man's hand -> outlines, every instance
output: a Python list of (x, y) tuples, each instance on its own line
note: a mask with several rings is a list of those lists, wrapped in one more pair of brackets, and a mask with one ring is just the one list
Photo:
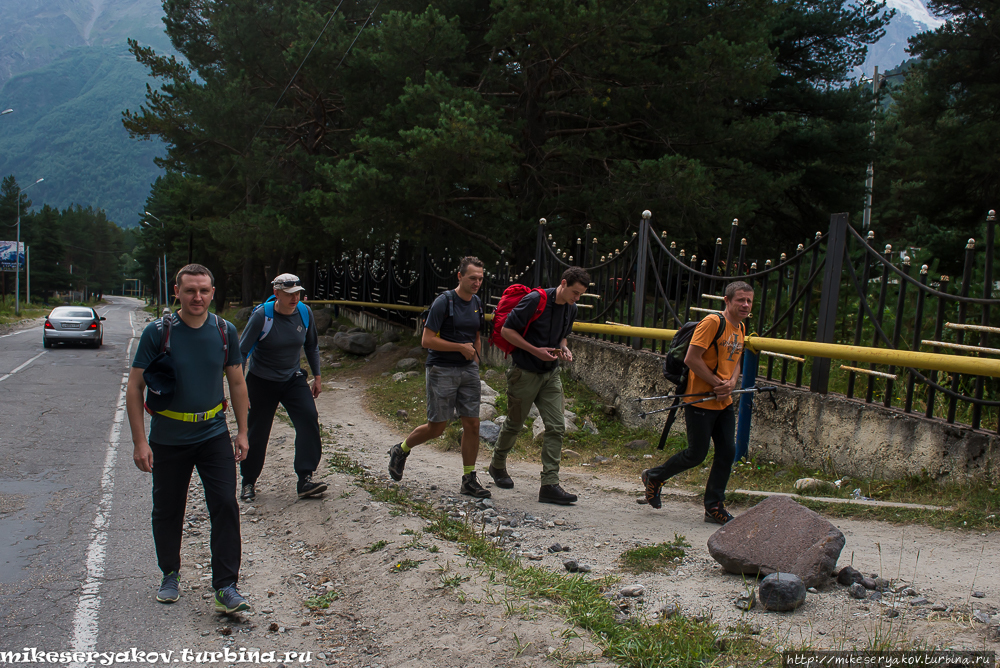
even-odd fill
[(321, 377), (317, 375), (314, 378), (311, 385), (312, 395), (314, 399), (318, 397), (322, 391), (322, 384)]
[(137, 442), (134, 446), (133, 459), (135, 464), (139, 470), (151, 474), (153, 465), (153, 454), (150, 447), (147, 442)]
[(473, 343), (463, 343), (458, 345), (457, 351), (462, 354), (465, 359), (471, 361), (476, 356), (476, 352), (475, 347)]
[(555, 361), (559, 359), (558, 355), (559, 350), (555, 348), (536, 348), (531, 351), (534, 356), (544, 361), (550, 362), (551, 361)]
[(571, 352), (567, 346), (563, 345), (558, 350), (558, 354), (561, 359), (567, 362), (573, 362), (573, 357)]
[(238, 462), (242, 461), (246, 459), (249, 448), (248, 440), (246, 434), (238, 433), (234, 442), (234, 448), (235, 460)]
[(716, 396), (716, 397), (720, 399), (730, 395), (735, 388), (738, 378), (738, 374), (734, 373), (730, 379), (726, 381), (722, 381), (712, 389)]

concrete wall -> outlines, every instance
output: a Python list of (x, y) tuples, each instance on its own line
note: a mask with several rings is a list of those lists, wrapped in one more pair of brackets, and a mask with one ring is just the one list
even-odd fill
[[(824, 471), (829, 475), (874, 476), (891, 479), (926, 472), (935, 479), (955, 481), (969, 479), (1000, 480), (1000, 436), (915, 416), (835, 395), (817, 395), (804, 390), (782, 387), (775, 394), (777, 411), (764, 396), (755, 401), (750, 446), (751, 454), (785, 464), (798, 463)], [(673, 386), (662, 378), (662, 356), (647, 352), (637, 352), (628, 347), (573, 335), (570, 344), (575, 361), (567, 368), (571, 376), (583, 382), (616, 408), (619, 416), (629, 426), (661, 430), (665, 413), (639, 419), (640, 406), (652, 408), (655, 402), (636, 404), (634, 398), (667, 394)], [(674, 430), (683, 430), (683, 419), (677, 419)], [(656, 402), (655, 407), (665, 406), (667, 402)]]

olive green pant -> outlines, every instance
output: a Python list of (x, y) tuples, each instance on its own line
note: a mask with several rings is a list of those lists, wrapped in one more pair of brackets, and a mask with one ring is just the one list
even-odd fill
[(564, 397), (559, 368), (543, 374), (534, 373), (512, 366), (506, 373), (507, 382), (508, 414), (503, 424), (492, 458), (492, 467), (505, 470), (508, 453), (513, 447), (532, 405), (536, 405), (545, 426), (541, 456), (542, 466), (541, 485), (558, 484), (562, 444), (565, 431)]

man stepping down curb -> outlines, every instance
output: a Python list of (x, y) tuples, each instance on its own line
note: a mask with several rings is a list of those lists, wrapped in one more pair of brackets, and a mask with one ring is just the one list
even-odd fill
[(467, 256), (460, 261), (457, 287), (438, 296), (430, 307), (423, 331), (421, 345), (429, 351), (426, 363), (426, 384), (427, 422), (413, 430), (403, 441), (390, 449), (388, 471), (394, 481), (402, 480), (406, 460), (412, 448), (441, 435), (457, 411), (463, 430), (461, 445), (463, 471), (460, 493), (478, 498), (489, 498), (492, 494), (477, 481), (475, 466), (479, 445), (481, 385), (478, 362), (481, 352), (481, 331), (484, 320), (482, 304), (477, 294), (483, 282), (485, 264), (476, 257)]
[[(724, 329), (719, 332), (720, 314), (711, 314), (702, 319), (694, 330), (684, 361), (689, 370), (685, 394), (714, 393), (717, 399), (684, 409), (688, 444), (685, 450), (674, 455), (662, 465), (644, 471), (641, 476), (647, 501), (652, 508), (661, 508), (660, 489), (667, 479), (701, 464), (707, 456), (710, 441), (714, 444), (715, 452), (704, 495), (705, 521), (725, 524), (734, 517), (724, 507), (725, 493), (735, 456), (735, 411), (730, 393), (737, 387), (740, 377), (740, 363), (744, 345), (744, 321), (752, 310), (754, 292), (752, 286), (742, 281), (729, 283), (725, 290)], [(688, 403), (698, 401), (703, 397), (691, 396), (683, 400)]]
[[(317, 329), (311, 309), (299, 300), (304, 289), (297, 276), (285, 273), (272, 280), (274, 298), (271, 303), (259, 306), (251, 315), (240, 339), (240, 350), (248, 360), (246, 380), (250, 403), (249, 418), (249, 453), (240, 466), (242, 481), (240, 500), (253, 501), (256, 496), (256, 484), (264, 465), (267, 445), (278, 403), (284, 407), (295, 429), (295, 453), (293, 466), (298, 478), (296, 491), (299, 498), (315, 497), (327, 489), (326, 483), (313, 481), (312, 476), (319, 464), (321, 453), (321, 440), (315, 399), (322, 391)], [(306, 382), (307, 375), (300, 365), (300, 355), (303, 348), (314, 377), (311, 386)]]
[[(163, 604), (178, 601), (182, 535), (189, 484), (194, 467), (202, 480), (211, 522), (211, 564), (215, 609), (226, 614), (250, 609), (236, 588), (241, 562), (241, 539), (235, 463), (244, 459), (248, 450), (246, 417), (248, 402), (235, 326), (207, 311), (214, 296), (214, 279), (207, 267), (191, 264), (177, 272), (174, 293), (182, 306), (178, 312), (153, 321), (143, 330), (130, 371), (126, 391), (126, 405), (134, 448), (133, 460), (139, 470), (152, 474), (152, 529), (157, 561), (163, 576), (156, 599)], [(231, 438), (225, 416), (223, 372), (228, 382), (238, 431), (234, 442)], [(144, 429), (143, 396), (147, 389), (145, 408), (152, 415), (148, 441)]]
[(514, 445), (532, 404), (537, 406), (545, 427), (541, 452), (542, 468), (538, 502), (566, 505), (576, 502), (577, 496), (562, 489), (559, 479), (562, 443), (565, 430), (564, 398), (559, 365), (560, 360), (572, 362), (573, 357), (566, 341), (578, 313), (577, 303), (590, 284), (590, 276), (581, 267), (570, 267), (563, 274), (559, 286), (545, 290), (546, 298), (544, 310), (536, 314), (542, 296), (536, 289), (525, 295), (508, 314), (501, 331), (501, 336), (515, 347), (512, 356), (513, 365), (507, 371), (508, 416), (501, 430), (488, 471), (500, 488), (513, 488), (513, 482), (506, 470), (507, 455)]

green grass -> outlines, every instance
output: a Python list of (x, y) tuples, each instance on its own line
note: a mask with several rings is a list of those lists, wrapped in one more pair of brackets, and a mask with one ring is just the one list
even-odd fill
[(339, 598), (340, 594), (335, 591), (328, 591), (330, 592), (309, 599), (304, 602), (305, 606), (313, 610), (327, 609), (331, 603)]
[(391, 569), (392, 572), (403, 572), (418, 567), (421, 561), (409, 559), (403, 559), (396, 563)]
[(661, 572), (673, 570), (686, 554), (685, 549), (691, 547), (684, 537), (675, 533), (674, 539), (672, 542), (636, 548), (625, 551), (621, 556), (621, 562), (624, 570), (635, 574), (651, 572)]
[(382, 550), (390, 543), (385, 540), (379, 540), (374, 543), (367, 548), (365, 552), (372, 553)]

